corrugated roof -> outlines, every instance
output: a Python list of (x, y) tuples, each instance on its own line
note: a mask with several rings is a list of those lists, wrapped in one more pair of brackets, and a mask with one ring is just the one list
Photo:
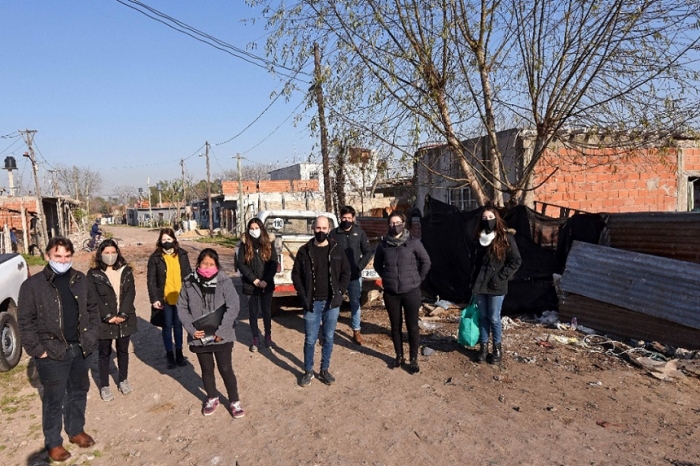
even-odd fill
[(700, 265), (676, 260), (575, 241), (568, 256), (565, 270), (560, 283), (561, 289), (566, 292), (573, 293), (598, 301), (663, 319), (700, 330)]
[(611, 247), (648, 254), (656, 255), (684, 261), (700, 263), (700, 213), (694, 212), (654, 212), (650, 213), (640, 213), (610, 214), (607, 224), (609, 231)]

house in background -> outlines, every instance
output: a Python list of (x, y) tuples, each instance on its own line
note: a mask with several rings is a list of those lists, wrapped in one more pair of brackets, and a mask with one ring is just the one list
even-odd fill
[[(527, 193), (525, 205), (535, 210), (557, 216), (551, 207), (559, 208), (561, 212), (576, 211), (616, 213), (654, 211), (688, 211), (700, 208), (700, 145), (697, 139), (680, 135), (673, 137), (671, 147), (657, 147), (640, 144), (626, 149), (616, 140), (586, 131), (562, 132), (557, 142), (552, 143), (536, 167), (532, 182), (533, 189)], [(459, 165), (446, 145), (441, 145), (422, 150), (419, 154), (421, 162), (416, 163), (417, 207), (423, 211), (426, 194), (464, 210), (471, 210), (479, 206), (469, 187), (442, 177), (432, 172), (442, 173), (459, 178), (464, 178)], [(530, 130), (510, 129), (497, 134), (510, 180), (519, 174), (531, 158), (535, 134)], [(487, 150), (483, 147), (486, 138), (478, 138), (462, 142), (476, 165), (481, 163), (476, 157)]]

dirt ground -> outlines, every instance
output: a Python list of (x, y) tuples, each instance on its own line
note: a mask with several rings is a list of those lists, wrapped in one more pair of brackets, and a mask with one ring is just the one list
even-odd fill
[[(499, 366), (472, 363), (473, 352), (456, 345), (457, 323), (440, 323), (437, 330), (422, 331), (422, 344), (436, 352), (420, 358), (421, 372), (417, 375), (387, 368), (394, 356), (388, 330), (388, 319), (380, 303), (363, 309), (364, 347), (352, 344), (349, 312), (341, 312), (330, 370), (338, 381), (329, 388), (315, 379), (308, 388), (298, 387), (303, 357), (303, 318), (298, 311), (288, 310), (273, 319), (274, 351), (248, 352), (251, 339), (245, 306), (240, 314), (233, 360), (246, 417), (234, 420), (222, 406), (211, 418), (200, 414), (204, 393), (195, 356), (187, 351), (188, 366), (167, 371), (159, 330), (148, 323), (150, 311), (146, 289), (146, 263), (158, 233), (132, 227), (110, 227), (105, 229), (123, 240), (123, 253), (136, 270), (139, 331), (133, 338), (129, 380), (136, 391), (124, 397), (113, 388), (115, 401), (101, 402), (92, 372), (85, 430), (96, 438), (96, 446), (85, 451), (65, 442), (74, 457), (65, 464), (120, 465), (397, 465), (401, 464), (570, 465), (700, 465), (700, 380), (693, 376), (661, 382), (620, 358), (572, 345), (537, 343), (554, 335), (583, 337), (575, 332), (547, 328), (524, 318), (517, 327), (504, 331), (504, 362)], [(31, 359), (25, 356), (16, 370), (0, 375), (0, 465), (45, 465), (38, 384)], [(88, 270), (90, 254), (78, 251), (74, 260), (77, 269)], [(192, 260), (205, 245), (192, 241), (182, 241)], [(232, 271), (232, 249), (220, 248), (225, 269)], [(316, 370), (321, 361), (317, 347)]]

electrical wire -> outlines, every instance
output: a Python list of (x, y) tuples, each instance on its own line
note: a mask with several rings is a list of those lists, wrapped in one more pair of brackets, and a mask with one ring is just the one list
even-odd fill
[[(196, 40), (226, 53), (249, 63), (267, 70), (275, 67), (285, 69), (294, 73), (294, 77), (299, 71), (280, 64), (275, 63), (265, 58), (256, 55), (227, 43), (157, 10), (137, 0), (115, 0), (119, 3), (171, 28)], [(292, 79), (299, 79), (278, 71), (279, 74)], [(149, 11), (157, 16), (153, 16), (147, 12), (133, 5), (136, 5)]]
[(15, 132), (0, 136), (0, 139), (10, 139), (20, 137), (21, 133), (20, 135), (19, 131), (15, 131)]
[(273, 135), (277, 131), (295, 114), (299, 107), (300, 107), (305, 103), (305, 99), (302, 99), (300, 103), (295, 108), (285, 120), (284, 120), (271, 132), (255, 145), (240, 154), (244, 155), (250, 152), (259, 146)]
[(19, 142), (23, 141), (21, 140), (23, 139), (15, 139), (15, 141), (9, 146), (5, 149), (1, 151), (0, 150), (0, 155), (4, 154), (6, 152)]

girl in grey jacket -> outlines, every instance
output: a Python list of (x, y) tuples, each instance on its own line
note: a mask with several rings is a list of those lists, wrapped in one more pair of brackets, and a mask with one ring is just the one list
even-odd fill
[[(240, 404), (236, 378), (232, 365), (232, 352), (236, 337), (234, 328), (239, 311), (239, 297), (230, 278), (221, 272), (218, 253), (210, 248), (206, 248), (199, 254), (195, 271), (186, 278), (179, 296), (178, 307), (182, 323), (188, 335), (187, 339), (190, 350), (195, 353), (201, 367), (203, 384), (208, 397), (201, 412), (206, 416), (213, 414), (219, 404), (218, 392), (216, 388), (214, 369), (214, 359), (226, 387), (230, 413), (235, 418), (240, 418), (246, 415)], [(218, 312), (223, 313), (213, 333), (198, 329), (198, 319), (210, 314)]]

